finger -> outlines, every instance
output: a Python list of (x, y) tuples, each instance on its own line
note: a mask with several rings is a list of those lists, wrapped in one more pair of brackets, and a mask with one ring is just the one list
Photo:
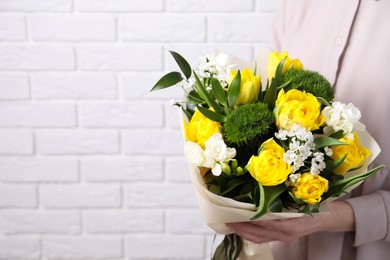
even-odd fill
[(237, 234), (246, 239), (256, 243), (260, 243), (272, 241), (291, 241), (292, 239), (290, 235), (280, 231), (276, 230), (268, 229), (261, 226), (255, 225), (249, 222), (244, 222), (246, 223), (236, 223), (230, 226), (236, 231)]

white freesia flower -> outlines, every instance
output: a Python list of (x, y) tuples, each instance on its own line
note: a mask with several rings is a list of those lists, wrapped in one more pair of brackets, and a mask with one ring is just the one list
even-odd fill
[(343, 103), (339, 102), (333, 102), (331, 106), (325, 107), (322, 111), (322, 115), (326, 118), (325, 122), (326, 126), (324, 128), (324, 133), (328, 135), (341, 130), (343, 131), (344, 135), (351, 136), (352, 131), (364, 131), (365, 127), (359, 120), (361, 116), (360, 110), (351, 103), (347, 104), (347, 105)]
[(187, 158), (188, 162), (194, 165), (199, 166), (203, 166), (203, 165), (206, 161), (205, 155), (203, 149), (197, 143), (189, 141), (188, 140), (185, 144), (184, 151), (185, 157)]
[(230, 160), (234, 158), (236, 154), (236, 149), (227, 147), (223, 140), (222, 135), (219, 133), (214, 133), (205, 143), (205, 153), (207, 157), (211, 157), (216, 161), (221, 163)]
[(185, 147), (184, 152), (188, 162), (196, 166), (200, 166), (212, 169), (211, 170), (214, 175), (218, 176), (222, 173), (222, 169), (221, 164), (228, 162), (233, 159), (236, 155), (236, 150), (233, 148), (229, 148), (224, 142), (221, 133), (214, 133), (205, 143), (205, 151), (197, 144), (193, 142), (189, 141), (185, 143)]

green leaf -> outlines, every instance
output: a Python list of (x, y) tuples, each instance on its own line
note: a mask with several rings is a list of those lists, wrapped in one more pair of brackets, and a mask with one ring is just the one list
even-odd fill
[(337, 139), (339, 139), (343, 137), (344, 135), (343, 130), (340, 130), (330, 135), (330, 137)]
[(260, 195), (259, 205), (256, 212), (254, 216), (251, 217), (251, 221), (258, 218), (265, 214), (270, 206), (273, 202), (275, 200), (288, 188), (283, 184), (282, 184), (275, 186), (264, 186), (259, 183), (259, 190), (260, 192), (259, 197)]
[(211, 83), (213, 91), (214, 94), (217, 99), (222, 105), (227, 106), (227, 101), (226, 92), (220, 83), (216, 78), (212, 78), (211, 81)]
[(321, 97), (316, 97), (319, 102), (320, 102), (325, 106), (330, 106), (331, 104), (325, 99)]
[(275, 72), (274, 83), (275, 81), (275, 87), (277, 87), (281, 85), (283, 74), (283, 67), (286, 60), (286, 58), (284, 58), (278, 65)]
[(325, 178), (329, 176), (333, 171), (335, 169), (341, 165), (343, 163), (347, 156), (347, 154), (346, 153), (343, 157), (337, 160), (328, 160), (326, 161), (326, 165), (325, 169), (321, 172), (321, 176)]
[(264, 102), (268, 104), (268, 106), (271, 110), (275, 107), (275, 103), (277, 98), (277, 91), (275, 83), (275, 81), (272, 81), (271, 84), (267, 90), (265, 94), (264, 101)]
[(189, 64), (181, 55), (176, 52), (172, 51), (169, 51), (174, 58), (176, 62), (187, 79), (190, 78), (192, 70)]
[(317, 149), (321, 149), (321, 148), (334, 146), (343, 145), (348, 145), (348, 143), (343, 142), (331, 137), (316, 137), (314, 141), (315, 144)]
[(228, 89), (228, 93), (227, 97), (228, 101), (228, 105), (230, 108), (234, 108), (239, 96), (241, 87), (241, 74), (239, 70), (237, 73), (237, 74), (232, 81)]
[(181, 73), (177, 72), (170, 72), (162, 77), (153, 87), (150, 91), (153, 91), (167, 88), (172, 86), (182, 81), (183, 79)]
[(222, 196), (233, 190), (237, 187), (245, 183), (246, 181), (245, 179), (239, 178), (232, 178), (227, 184), (225, 188), (225, 190), (221, 191), (220, 195), (222, 195)]
[(230, 235), (225, 235), (224, 239), (221, 243), (217, 248), (212, 259), (213, 260), (236, 260), (238, 257), (241, 251), (243, 244), (241, 239), (238, 235), (234, 234), (228, 234)]
[(338, 196), (344, 192), (345, 192), (345, 189), (366, 179), (374, 174), (382, 168), (385, 166), (381, 165), (365, 173), (354, 176), (349, 178), (341, 179), (343, 180), (330, 181), (329, 183), (329, 187), (328, 192), (324, 193), (323, 200), (324, 200), (331, 197)]
[(203, 107), (199, 106), (198, 108), (201, 113), (208, 118), (213, 121), (222, 123), (226, 122), (226, 117), (223, 115), (217, 113), (213, 111)]
[(194, 71), (194, 76), (196, 80), (196, 85), (198, 93), (205, 101), (208, 105), (210, 107), (214, 108), (214, 109), (217, 113), (222, 114), (224, 113), (224, 111), (223, 107), (218, 104), (217, 103), (206, 89), (202, 82), (200, 80), (196, 73)]

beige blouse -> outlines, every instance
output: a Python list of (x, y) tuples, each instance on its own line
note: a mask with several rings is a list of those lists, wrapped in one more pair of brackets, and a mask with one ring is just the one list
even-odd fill
[[(337, 99), (346, 103), (350, 102), (359, 107), (362, 113), (362, 122), (366, 125), (367, 129), (380, 145), (382, 151), (375, 163), (385, 164), (390, 168), (390, 0), (282, 0), (281, 5), (275, 17), (272, 39), (270, 43), (270, 49), (288, 51), (291, 57), (300, 59), (306, 68), (320, 72), (335, 86)], [(275, 259), (304, 260), (339, 259), (346, 260), (353, 259), (362, 260), (371, 259), (375, 260), (390, 259), (390, 178), (389, 169), (387, 168), (378, 173), (353, 192), (353, 198), (347, 199), (353, 208), (356, 222), (356, 230), (353, 234), (335, 233), (322, 233), (309, 236), (295, 242), (288, 244), (273, 242), (272, 246), (274, 251)]]

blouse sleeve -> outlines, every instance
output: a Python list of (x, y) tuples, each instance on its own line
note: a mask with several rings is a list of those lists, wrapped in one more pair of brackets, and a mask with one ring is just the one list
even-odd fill
[(364, 190), (371, 192), (371, 188), (380, 186), (381, 189), (365, 195), (359, 196), (346, 200), (353, 208), (355, 219), (355, 231), (352, 235), (352, 239), (354, 246), (358, 246), (375, 241), (382, 240), (390, 242), (390, 180), (389, 169), (385, 168), (375, 174), (373, 179), (367, 181), (364, 185)]

